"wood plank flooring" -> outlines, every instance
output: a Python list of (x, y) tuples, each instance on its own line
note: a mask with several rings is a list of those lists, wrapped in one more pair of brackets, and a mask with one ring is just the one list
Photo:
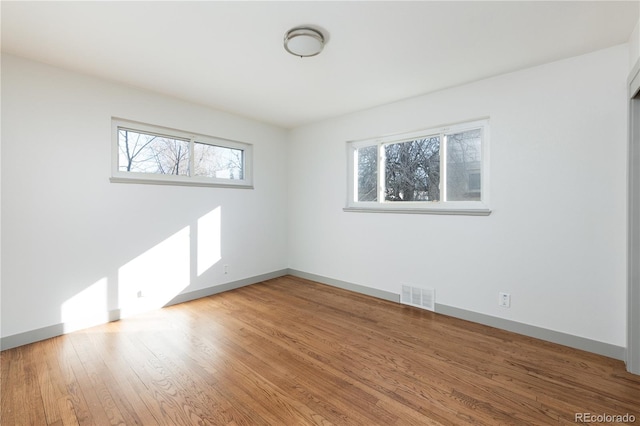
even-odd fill
[(576, 412), (594, 415), (632, 415), (640, 425), (640, 377), (627, 373), (622, 362), (519, 335), (342, 290), (294, 277), (284, 277), (10, 350), (1, 352), (1, 425), (413, 425), (508, 424), (519, 425), (574, 424)]

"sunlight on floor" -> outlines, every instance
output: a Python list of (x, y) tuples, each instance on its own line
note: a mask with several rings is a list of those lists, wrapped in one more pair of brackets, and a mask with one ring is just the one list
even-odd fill
[(97, 281), (63, 303), (61, 307), (61, 319), (65, 333), (105, 323), (109, 321), (160, 308), (164, 306), (220, 261), (222, 257), (221, 226), (221, 206), (212, 210), (123, 265), (112, 276), (105, 272), (105, 277)]

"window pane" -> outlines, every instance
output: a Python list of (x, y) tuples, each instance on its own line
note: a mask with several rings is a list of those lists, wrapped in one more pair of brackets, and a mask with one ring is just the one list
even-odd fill
[(358, 184), (356, 200), (359, 201), (377, 201), (378, 154), (377, 145), (356, 149), (358, 173)]
[(481, 128), (448, 135), (447, 138), (447, 201), (481, 201)]
[(411, 141), (384, 145), (386, 159), (385, 170), (385, 201), (440, 201), (440, 139), (438, 135)]
[(240, 149), (236, 149), (195, 142), (194, 145), (194, 176), (200, 176), (234, 180), (234, 179), (244, 179), (244, 151)]
[(129, 172), (178, 175), (189, 175), (189, 141), (151, 134), (140, 133), (124, 129), (119, 129), (119, 170)]

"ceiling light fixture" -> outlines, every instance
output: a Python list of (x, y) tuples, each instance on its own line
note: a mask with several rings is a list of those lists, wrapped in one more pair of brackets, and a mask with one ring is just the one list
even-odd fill
[(297, 27), (290, 30), (285, 34), (284, 41), (284, 48), (293, 55), (301, 57), (308, 57), (317, 55), (323, 50), (325, 39), (321, 32), (308, 27)]

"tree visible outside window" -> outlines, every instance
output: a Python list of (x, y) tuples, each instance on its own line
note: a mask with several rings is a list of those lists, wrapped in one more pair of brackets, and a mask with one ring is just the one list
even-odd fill
[(385, 192), (385, 201), (438, 201), (440, 197), (440, 140), (439, 136), (436, 136), (398, 143), (384, 144), (385, 172), (384, 188)]
[(182, 175), (189, 176), (190, 157), (188, 140), (173, 139), (168, 137), (141, 133), (125, 129), (119, 129), (119, 170), (129, 172)]
[(205, 144), (196, 142), (194, 145), (194, 175), (216, 178), (233, 179), (243, 179), (244, 161), (244, 154), (243, 150)]
[(483, 182), (487, 174), (486, 156), (488, 141), (488, 125), (486, 121), (465, 123), (442, 129), (420, 132), (407, 136), (400, 135), (365, 141), (349, 142), (349, 192), (347, 209), (393, 210), (402, 209), (450, 209), (488, 210), (483, 203), (487, 198), (483, 191)]
[(133, 181), (145, 183), (163, 183), (189, 185), (229, 186), (251, 187), (251, 159), (252, 147), (248, 144), (200, 135), (191, 135), (185, 132), (121, 120), (113, 119), (115, 133), (114, 144), (115, 159), (112, 180), (116, 182)]

